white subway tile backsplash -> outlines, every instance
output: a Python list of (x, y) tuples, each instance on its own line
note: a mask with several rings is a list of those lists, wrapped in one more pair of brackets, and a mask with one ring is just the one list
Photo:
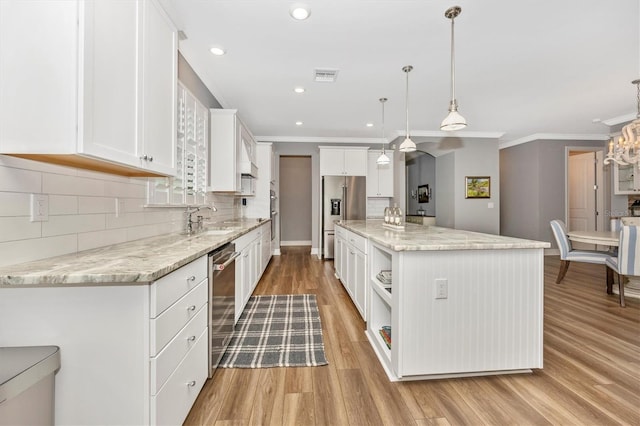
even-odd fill
[(114, 229), (99, 231), (80, 233), (77, 235), (78, 241), (78, 249), (79, 251), (92, 249), (109, 245), (121, 243), (127, 241), (127, 232), (125, 227), (121, 229)]
[[(0, 155), (0, 266), (30, 261), (163, 234), (183, 231), (185, 219), (185, 207), (171, 208), (145, 208), (147, 179), (125, 177), (37, 162), (9, 156)], [(218, 212), (212, 213), (204, 210), (203, 217), (213, 216), (207, 222), (217, 222), (241, 217), (240, 200), (232, 195), (222, 194), (207, 194), (207, 202), (218, 207)], [(49, 219), (43, 222), (30, 222), (30, 197), (32, 193), (49, 195)], [(121, 210), (116, 218), (116, 199), (120, 201)]]
[(105, 191), (105, 181), (74, 176), (57, 174), (45, 174), (43, 177), (43, 193), (63, 195), (75, 195), (98, 196), (103, 196)]
[(61, 215), (78, 214), (78, 197), (70, 195), (57, 195), (49, 194), (49, 215)]
[(16, 217), (0, 217), (0, 242), (37, 238), (41, 237), (41, 222), (30, 222), (30, 216), (18, 216)]
[(26, 216), (30, 215), (30, 194), (26, 193), (8, 192), (0, 192), (0, 216)]
[(78, 213), (81, 214), (113, 213), (115, 213), (116, 209), (115, 204), (117, 199), (113, 197), (93, 197), (79, 196), (78, 199)]
[(42, 192), (42, 175), (40, 172), (0, 166), (0, 191), (38, 193)]
[(83, 232), (87, 232), (101, 230), (105, 229), (105, 214), (93, 214), (79, 215), (71, 215), (49, 216), (49, 220), (45, 222), (42, 222), (42, 236), (45, 237), (67, 234), (75, 234)]
[(77, 235), (64, 235), (54, 237), (30, 239), (6, 242), (0, 243), (0, 266), (4, 266), (36, 260), (65, 254), (77, 252)]

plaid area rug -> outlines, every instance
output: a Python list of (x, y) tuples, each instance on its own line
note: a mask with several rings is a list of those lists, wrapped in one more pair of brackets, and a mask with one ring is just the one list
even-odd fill
[(303, 295), (279, 295), (251, 296), (236, 326), (236, 330), (219, 366), (225, 368), (254, 368), (316, 366), (328, 364), (325, 355), (320, 318), (315, 295), (307, 294)]

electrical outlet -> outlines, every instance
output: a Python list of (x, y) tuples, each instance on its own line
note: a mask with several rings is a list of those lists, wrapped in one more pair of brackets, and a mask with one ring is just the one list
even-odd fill
[(436, 292), (435, 299), (447, 299), (448, 297), (448, 280), (443, 278), (438, 278), (440, 279), (435, 279), (435, 284)]
[(48, 195), (42, 194), (31, 194), (30, 199), (31, 197), (31, 209), (30, 221), (35, 222), (48, 221), (48, 211), (49, 207), (48, 202)]

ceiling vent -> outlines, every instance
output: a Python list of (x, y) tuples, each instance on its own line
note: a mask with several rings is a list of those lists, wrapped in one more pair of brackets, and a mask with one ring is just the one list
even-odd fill
[(322, 82), (333, 83), (336, 81), (339, 70), (337, 69), (328, 69), (315, 69), (314, 74), (314, 82)]

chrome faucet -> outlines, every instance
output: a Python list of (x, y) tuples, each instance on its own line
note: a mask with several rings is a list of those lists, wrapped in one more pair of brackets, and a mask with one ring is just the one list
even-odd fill
[(188, 206), (186, 211), (187, 217), (186, 231), (188, 235), (194, 234), (194, 224), (196, 224), (195, 232), (200, 232), (203, 228), (203, 222), (204, 218), (202, 215), (198, 215), (196, 220), (194, 223), (192, 216), (193, 214), (198, 212), (204, 209), (208, 209), (215, 213), (218, 209), (214, 206), (205, 206), (195, 207), (192, 209)]

